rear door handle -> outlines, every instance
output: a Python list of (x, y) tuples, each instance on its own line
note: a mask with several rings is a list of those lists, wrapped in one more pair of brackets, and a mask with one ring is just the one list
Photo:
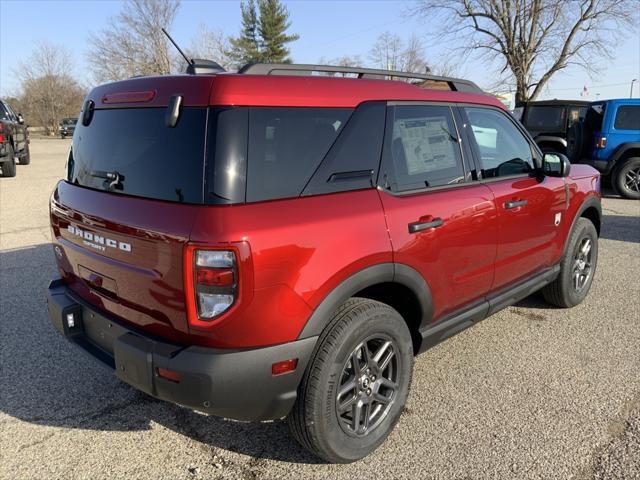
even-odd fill
[(520, 207), (525, 206), (528, 204), (528, 200), (517, 200), (513, 201), (508, 201), (504, 203), (504, 207), (507, 209), (512, 209)]
[(435, 218), (429, 221), (421, 221), (408, 224), (408, 230), (411, 234), (423, 231), (429, 229), (433, 228), (437, 228), (443, 225), (444, 221), (440, 218)]

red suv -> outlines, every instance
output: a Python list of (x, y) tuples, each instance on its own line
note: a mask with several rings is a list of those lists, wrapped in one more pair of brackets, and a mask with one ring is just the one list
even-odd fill
[[(51, 321), (67, 338), (115, 369), (117, 377), (152, 396), (212, 414), (247, 421), (288, 418), (294, 437), (310, 451), (330, 462), (350, 462), (366, 456), (383, 442), (397, 422), (407, 398), (415, 355), (539, 289), (552, 304), (568, 308), (586, 297), (596, 269), (601, 214), (598, 171), (584, 165), (570, 166), (564, 155), (544, 154), (499, 102), (468, 81), (395, 72), (302, 65), (252, 65), (235, 74), (219, 73), (137, 78), (99, 86), (87, 96), (73, 139), (65, 175), (51, 196), (50, 212), (54, 251), (61, 277), (49, 286), (48, 307)], [(326, 75), (340, 71), (345, 77)]]

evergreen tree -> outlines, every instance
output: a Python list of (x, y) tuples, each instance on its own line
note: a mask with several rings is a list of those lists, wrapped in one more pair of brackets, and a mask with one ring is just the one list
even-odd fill
[(242, 29), (239, 37), (230, 39), (231, 49), (228, 54), (231, 59), (240, 66), (249, 63), (262, 61), (260, 54), (260, 46), (258, 36), (258, 30), (259, 28), (255, 0), (242, 0), (240, 5), (242, 17)]
[(278, 0), (258, 0), (259, 4), (260, 17), (258, 24), (258, 30), (260, 37), (260, 59), (262, 62), (275, 63), (290, 63), (289, 50), (285, 45), (298, 39), (299, 35), (295, 34), (289, 35), (285, 32), (290, 26), (289, 13), (284, 5)]

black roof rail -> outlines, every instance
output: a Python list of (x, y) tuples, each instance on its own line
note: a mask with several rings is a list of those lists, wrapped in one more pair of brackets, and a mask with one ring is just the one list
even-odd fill
[(406, 78), (426, 81), (431, 82), (443, 82), (448, 84), (450, 90), (456, 91), (476, 93), (485, 93), (475, 83), (468, 80), (420, 73), (406, 72), (378, 69), (324, 65), (302, 64), (252, 63), (244, 66), (237, 72), (241, 74), (260, 75), (309, 75), (314, 72), (323, 73), (334, 73), (355, 74), (359, 78), (381, 78), (385, 79), (388, 77)]

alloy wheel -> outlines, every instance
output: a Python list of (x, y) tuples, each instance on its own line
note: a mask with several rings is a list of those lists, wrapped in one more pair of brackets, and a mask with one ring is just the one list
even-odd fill
[(581, 292), (588, 283), (592, 274), (592, 240), (589, 236), (582, 239), (574, 256), (574, 260), (572, 274), (574, 291)]
[(383, 335), (373, 335), (356, 346), (343, 366), (338, 391), (336, 397), (336, 411), (341, 428), (349, 435), (362, 436), (366, 435), (376, 428), (385, 418), (395, 400), (399, 376), (399, 364), (396, 347), (392, 339)]

